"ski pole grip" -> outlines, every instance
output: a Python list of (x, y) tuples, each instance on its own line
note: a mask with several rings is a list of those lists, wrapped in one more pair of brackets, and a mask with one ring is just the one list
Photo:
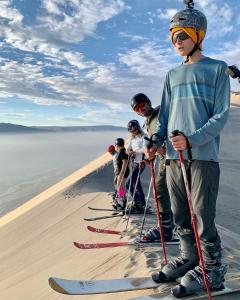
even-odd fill
[(187, 146), (188, 160), (191, 161), (192, 161), (192, 155), (191, 146), (189, 142), (187, 137), (186, 136), (183, 132), (178, 130), (174, 130), (173, 132), (172, 130), (172, 136), (176, 136), (180, 135), (184, 136), (186, 140)]
[(148, 141), (148, 142), (147, 146), (148, 150), (152, 148), (153, 144), (157, 144), (156, 142), (153, 138), (155, 137), (159, 137), (160, 136), (156, 133), (154, 133), (150, 138), (146, 137), (143, 138)]
[(181, 133), (180, 132), (179, 130), (176, 130), (172, 131), (172, 133), (173, 136), (177, 136)]
[(145, 137), (143, 138), (147, 141), (148, 141), (147, 145), (146, 145), (148, 150), (152, 148), (153, 144), (153, 142), (151, 138)]

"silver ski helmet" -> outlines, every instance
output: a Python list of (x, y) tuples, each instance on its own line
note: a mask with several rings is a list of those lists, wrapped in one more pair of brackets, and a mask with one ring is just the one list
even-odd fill
[(175, 14), (170, 22), (170, 32), (173, 28), (180, 27), (190, 27), (194, 28), (197, 32), (203, 30), (206, 35), (207, 27), (207, 20), (205, 15), (201, 12), (200, 11), (193, 8), (194, 5), (193, 0), (183, 0), (186, 5), (186, 9), (180, 11)]

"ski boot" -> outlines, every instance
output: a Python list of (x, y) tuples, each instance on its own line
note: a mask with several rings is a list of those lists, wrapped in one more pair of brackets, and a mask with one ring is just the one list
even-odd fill
[(113, 202), (112, 201), (112, 206), (115, 210), (119, 211), (123, 211), (125, 209), (126, 205), (126, 203), (127, 201), (125, 196), (121, 197), (116, 196)]
[(199, 264), (199, 259), (197, 255), (191, 255), (193, 256), (187, 258), (182, 251), (181, 256), (169, 261), (162, 269), (160, 272), (156, 272), (152, 274), (152, 279), (157, 283), (169, 282), (174, 281), (178, 278), (183, 276), (190, 270), (191, 270)]
[(136, 205), (132, 205), (132, 208), (131, 206), (127, 208), (126, 212), (127, 216), (129, 214), (143, 214), (144, 212), (144, 208), (135, 206)]
[[(154, 227), (152, 228), (151, 228), (143, 234), (141, 238), (139, 237), (137, 237), (138, 241), (142, 243), (147, 243), (160, 242), (161, 240), (160, 232), (159, 227)], [(168, 228), (166, 231), (166, 228), (163, 228), (164, 232), (164, 241), (170, 244), (171, 244), (172, 241), (173, 244), (177, 244), (179, 243), (179, 239), (177, 235), (173, 233), (171, 228)]]
[[(171, 214), (167, 213), (163, 213), (165, 214), (161, 214), (162, 224), (164, 236), (164, 240), (167, 242), (171, 241), (173, 239), (173, 235), (175, 240), (177, 238), (176, 235), (174, 237), (173, 230)], [(160, 231), (159, 227), (152, 227), (146, 232), (144, 234), (141, 239), (141, 242), (151, 242), (160, 241)]]
[[(202, 269), (199, 265), (192, 270), (188, 271), (185, 275), (181, 280), (179, 285), (175, 286), (171, 291), (173, 295), (177, 298), (179, 298), (187, 296), (206, 289)], [(220, 290), (224, 289), (224, 277), (226, 273), (228, 268), (227, 265), (221, 265), (217, 266), (205, 266), (207, 278), (208, 279), (209, 287), (212, 290)]]

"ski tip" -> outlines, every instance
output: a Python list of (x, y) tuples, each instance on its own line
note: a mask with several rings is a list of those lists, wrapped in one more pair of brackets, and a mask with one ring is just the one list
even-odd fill
[(94, 227), (93, 227), (89, 225), (88, 224), (87, 229), (90, 231), (94, 231)]
[(82, 249), (81, 244), (77, 242), (73, 242), (74, 246), (78, 248)]
[(61, 287), (57, 282), (57, 278), (53, 277), (50, 277), (48, 280), (49, 286), (55, 291), (59, 293), (65, 294), (69, 294), (66, 290)]

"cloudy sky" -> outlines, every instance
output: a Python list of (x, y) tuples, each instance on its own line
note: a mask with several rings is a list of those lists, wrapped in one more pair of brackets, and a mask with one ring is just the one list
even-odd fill
[[(127, 121), (135, 117), (130, 108), (129, 101), (135, 93), (144, 92), (150, 97), (154, 105), (159, 104), (164, 78), (167, 70), (182, 62), (169, 42), (168, 26), (170, 18), (183, 7), (183, 0), (22, 0), (0, 0), (0, 7), (0, 107), (0, 121), (26, 125), (61, 125), (68, 126), (108, 124), (126, 126)], [(207, 37), (204, 44), (205, 55), (224, 60), (229, 64), (237, 64), (240, 68), (240, 0), (195, 0), (195, 8), (204, 12), (209, 20)], [(233, 91), (239, 89), (237, 82), (231, 81)]]

